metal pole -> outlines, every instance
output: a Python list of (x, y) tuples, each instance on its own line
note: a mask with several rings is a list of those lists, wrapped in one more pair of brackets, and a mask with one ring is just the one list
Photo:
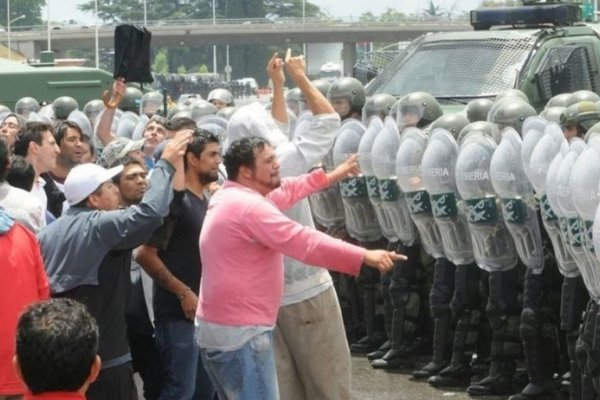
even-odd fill
[(50, 0), (48, 0), (46, 1), (47, 11), (47, 51), (51, 51), (51, 35), (50, 16)]
[[(305, 25), (306, 13), (306, 0), (302, 0), (302, 20), (303, 26)], [(306, 56), (306, 43), (303, 43), (303, 55)]]
[(147, 26), (147, 0), (143, 0), (143, 25), (146, 26)]
[(95, 0), (95, 64), (96, 68), (99, 68), (99, 41), (98, 20), (98, 0)]
[(11, 47), (11, 37), (10, 18), (10, 0), (7, 0), (7, 29), (8, 49), (8, 60), (12, 60)]
[[(217, 74), (217, 58), (216, 60), (217, 50), (216, 45), (213, 45), (213, 73)], [(216, 25), (216, 9), (215, 0), (212, 0), (213, 23), (213, 25)]]

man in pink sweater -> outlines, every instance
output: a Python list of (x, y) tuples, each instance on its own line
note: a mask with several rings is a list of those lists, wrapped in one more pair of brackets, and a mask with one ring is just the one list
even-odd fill
[(338, 168), (327, 174), (320, 170), (294, 178), (281, 180), (279, 176), (279, 164), (273, 149), (266, 139), (255, 137), (246, 137), (232, 143), (224, 159), (228, 180), (211, 200), (200, 237), (200, 251), (203, 269), (197, 315), (199, 326), (198, 342), (206, 369), (218, 392), (220, 399), (279, 399), (272, 344), (272, 334), (281, 300), (283, 285), (283, 254), (313, 265), (318, 265), (356, 276), (362, 263), (387, 272), (395, 260), (406, 259), (402, 255), (382, 250), (366, 250), (305, 227), (289, 219), (281, 211), (293, 206), (298, 200), (339, 181), (346, 176), (359, 173), (356, 156), (352, 156)]

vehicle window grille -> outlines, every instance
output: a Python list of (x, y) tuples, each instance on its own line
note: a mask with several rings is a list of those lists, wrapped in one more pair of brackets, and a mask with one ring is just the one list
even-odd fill
[(590, 90), (596, 92), (596, 86), (592, 76), (592, 72), (591, 61), (587, 49), (584, 47), (574, 46), (566, 46), (550, 49), (540, 64), (536, 77), (537, 88), (541, 99), (545, 102), (557, 94), (573, 92), (579, 90)]

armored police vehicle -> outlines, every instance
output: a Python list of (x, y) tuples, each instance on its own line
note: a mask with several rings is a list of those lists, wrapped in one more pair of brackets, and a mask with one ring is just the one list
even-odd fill
[(474, 31), (429, 33), (421, 36), (409, 44), (390, 64), (385, 70), (366, 86), (367, 94), (386, 93), (399, 97), (415, 91), (425, 91), (435, 96), (446, 109), (460, 108), (470, 100), (478, 98), (494, 98), (499, 92), (515, 87), (526, 93), (534, 107), (541, 109), (551, 97), (557, 94), (585, 89), (600, 93), (600, 37), (592, 27), (580, 22), (581, 11), (578, 5), (565, 3), (539, 3), (518, 7), (494, 8), (472, 10), (470, 17)]
[(56, 67), (50, 62), (36, 66), (21, 64), (0, 59), (0, 103), (14, 109), (15, 103), (21, 98), (30, 96), (42, 103), (50, 103), (55, 99), (62, 96), (71, 96), (82, 106), (91, 100), (100, 98), (104, 90), (110, 89), (113, 79), (111, 74), (100, 69), (83, 67)]

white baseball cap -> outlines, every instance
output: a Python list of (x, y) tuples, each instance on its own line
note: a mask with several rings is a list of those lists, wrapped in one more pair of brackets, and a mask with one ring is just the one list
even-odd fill
[(106, 169), (98, 165), (91, 163), (85, 163), (74, 167), (68, 174), (64, 183), (64, 189), (66, 200), (70, 206), (76, 205), (85, 199), (96, 190), (104, 183), (120, 173), (124, 167), (120, 165), (110, 169)]

